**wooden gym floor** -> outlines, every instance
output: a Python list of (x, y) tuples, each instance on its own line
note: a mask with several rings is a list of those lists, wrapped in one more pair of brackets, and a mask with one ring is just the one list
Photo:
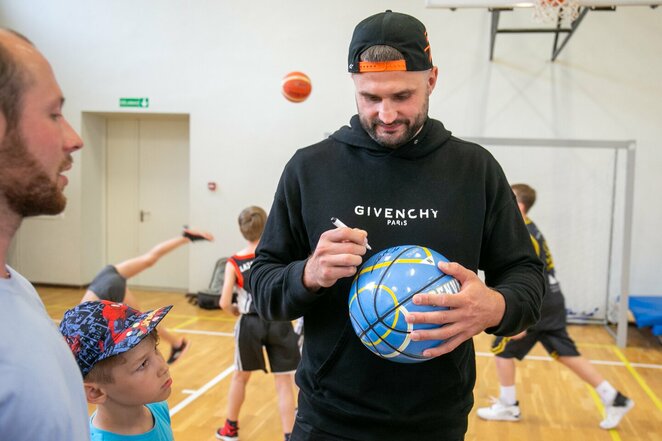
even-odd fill
[[(548, 358), (543, 348), (538, 344), (526, 360), (517, 365), (517, 386), (522, 415), (521, 422), (486, 422), (476, 417), (476, 408), (490, 405), (489, 396), (499, 396), (493, 358), (489, 351), (492, 336), (481, 334), (474, 338), (477, 354), (477, 381), (474, 393), (476, 404), (470, 415), (466, 441), (516, 441), (523, 440), (558, 441), (662, 441), (662, 346), (649, 330), (630, 327), (628, 347), (620, 350), (603, 326), (570, 326), (569, 330), (583, 355), (596, 364), (606, 379), (637, 403), (635, 408), (626, 416), (617, 430), (604, 431), (598, 427), (603, 408), (596, 393), (566, 368)], [(134, 291), (144, 311), (172, 303), (176, 305), (163, 322), (172, 331), (184, 334), (192, 343), (190, 350), (171, 369), (173, 392), (169, 400), (175, 439), (179, 441), (212, 441), (217, 427), (223, 423), (226, 404), (226, 394), (232, 374), (234, 317), (219, 310), (207, 311), (188, 304), (183, 294), (148, 291)], [(280, 441), (282, 436), (272, 377), (257, 371), (249, 383), (240, 418), (240, 434), (243, 441)], [(82, 296), (83, 290), (51, 287), (37, 287), (51, 317), (57, 322), (67, 308), (74, 306)], [(162, 350), (166, 358), (170, 350), (165, 343)]]

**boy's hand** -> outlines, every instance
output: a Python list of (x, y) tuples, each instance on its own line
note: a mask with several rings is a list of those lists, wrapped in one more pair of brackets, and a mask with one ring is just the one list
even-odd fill
[(183, 231), (182, 236), (188, 239), (193, 242), (201, 240), (213, 241), (214, 239), (213, 235), (208, 232), (189, 228), (185, 227)]

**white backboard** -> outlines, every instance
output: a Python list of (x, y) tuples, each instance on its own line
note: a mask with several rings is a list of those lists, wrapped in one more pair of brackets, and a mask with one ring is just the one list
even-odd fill
[[(532, 7), (535, 2), (531, 0), (527, 1), (521, 0), (426, 0), (426, 7), (429, 8), (502, 8), (528, 7)], [(662, 4), (661, 0), (654, 1), (636, 0), (578, 0), (580, 6), (588, 7), (635, 6), (654, 6)]]

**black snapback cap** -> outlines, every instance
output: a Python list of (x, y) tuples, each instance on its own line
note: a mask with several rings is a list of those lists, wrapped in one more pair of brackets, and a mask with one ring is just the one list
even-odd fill
[[(348, 64), (348, 71), (352, 73), (390, 71), (423, 71), (433, 68), (430, 46), (425, 26), (417, 19), (409, 15), (389, 10), (369, 17), (360, 22), (355, 28), (349, 47)], [(402, 53), (404, 60), (373, 62), (360, 61), (360, 56), (365, 50), (376, 45), (384, 45), (393, 47)]]

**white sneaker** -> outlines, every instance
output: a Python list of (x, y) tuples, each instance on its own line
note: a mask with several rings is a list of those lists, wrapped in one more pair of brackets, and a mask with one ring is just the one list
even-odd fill
[(517, 402), (513, 405), (509, 405), (496, 398), (492, 398), (493, 403), (491, 407), (477, 408), (477, 415), (481, 418), (486, 420), (503, 421), (519, 421), (521, 416), (520, 412), (519, 403)]
[(625, 415), (627, 413), (634, 407), (634, 401), (626, 397), (619, 392), (618, 393), (613, 403), (605, 408), (606, 415), (603, 421), (600, 422), (600, 427), (604, 429), (612, 429), (617, 426)]

